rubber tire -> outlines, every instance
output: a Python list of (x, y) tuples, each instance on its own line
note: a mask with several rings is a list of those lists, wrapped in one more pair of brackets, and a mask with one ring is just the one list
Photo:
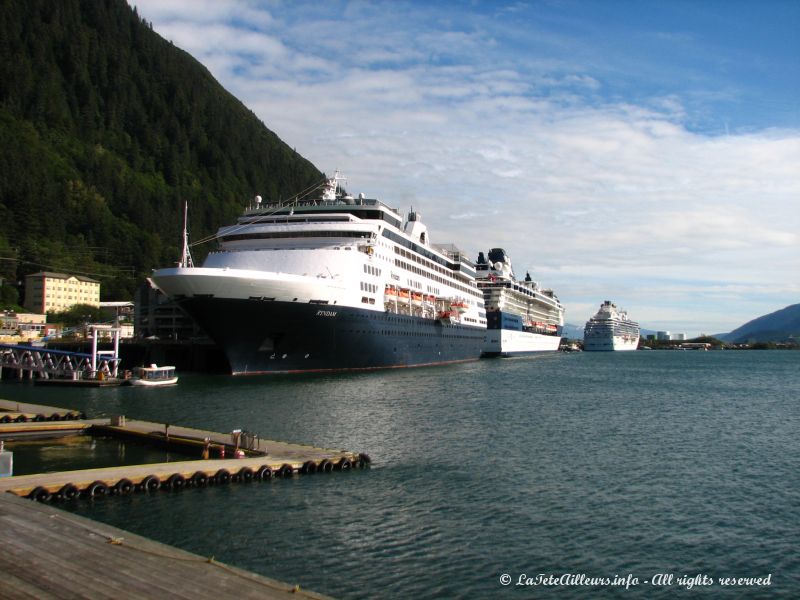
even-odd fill
[(279, 472), (279, 476), (283, 478), (290, 477), (294, 474), (294, 470), (292, 466), (287, 464), (285, 464), (280, 468)]
[(67, 483), (61, 487), (57, 495), (60, 501), (67, 501), (72, 500), (76, 498), (80, 495), (80, 491), (78, 489), (75, 485), (71, 483)]
[(304, 463), (301, 468), (301, 472), (304, 474), (314, 474), (317, 470), (317, 466), (314, 462), (309, 460)]
[(252, 468), (248, 467), (243, 467), (238, 473), (239, 480), (244, 483), (249, 483), (253, 481), (254, 475)]
[(27, 497), (32, 500), (39, 502), (45, 503), (51, 501), (52, 495), (47, 489), (42, 486), (37, 486), (29, 493)]
[(139, 485), (141, 490), (147, 492), (153, 492), (159, 489), (161, 484), (160, 480), (157, 476), (153, 475), (148, 475), (141, 481)]
[(171, 491), (177, 491), (185, 487), (186, 483), (185, 477), (179, 473), (175, 473), (170, 476), (164, 484), (166, 488)]
[(255, 478), (260, 481), (265, 481), (271, 479), (274, 475), (273, 469), (266, 465), (262, 465), (255, 474)]
[(92, 498), (103, 497), (109, 494), (109, 488), (104, 482), (100, 481), (96, 481), (86, 487), (84, 491), (87, 497)]
[(217, 484), (226, 484), (230, 483), (231, 479), (231, 475), (228, 470), (223, 468), (218, 470), (214, 476), (215, 482)]
[(348, 458), (344, 457), (339, 460), (336, 466), (337, 470), (342, 471), (349, 471), (352, 467), (352, 462)]
[(189, 480), (191, 485), (195, 487), (206, 487), (209, 483), (209, 478), (205, 473), (201, 471), (196, 471)]
[(111, 491), (114, 495), (122, 496), (131, 494), (135, 488), (134, 484), (128, 478), (123, 478), (117, 482), (112, 486)]
[(327, 459), (323, 459), (318, 466), (318, 471), (322, 473), (329, 473), (333, 471), (334, 467), (333, 463)]

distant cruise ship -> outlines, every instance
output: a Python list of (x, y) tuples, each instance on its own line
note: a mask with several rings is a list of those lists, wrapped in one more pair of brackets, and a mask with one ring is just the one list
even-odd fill
[(151, 277), (153, 284), (178, 303), (226, 353), (233, 374), (283, 373), (418, 366), (479, 359), (486, 331), (483, 295), (475, 283), (475, 265), (455, 246), (433, 244), (419, 214), (411, 211), (405, 222), (397, 210), (376, 199), (348, 196), (340, 189), (338, 174), (323, 183), (323, 193), (286, 202), (262, 203), (259, 196), (235, 225), (223, 227), (217, 233), (219, 248), (208, 255), (202, 268), (192, 266), (184, 233), (184, 254), (179, 267), (156, 270)]
[(564, 320), (564, 309), (553, 291), (541, 288), (527, 273), (524, 281), (518, 281), (513, 274), (510, 258), (503, 249), (495, 248), (489, 251), (487, 261), (482, 251), (476, 263), (478, 287), (483, 291), (486, 311), (487, 329), (486, 341), (482, 355), (486, 357), (499, 356), (508, 357), (525, 355), (546, 351), (556, 351), (559, 347)]
[(626, 312), (621, 310), (614, 304), (607, 300), (600, 307), (598, 311), (586, 324), (584, 332), (584, 351), (628, 351), (637, 349), (639, 342), (639, 324), (629, 319)]

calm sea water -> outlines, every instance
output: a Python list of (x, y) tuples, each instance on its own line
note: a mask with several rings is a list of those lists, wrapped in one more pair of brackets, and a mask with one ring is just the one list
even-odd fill
[[(118, 414), (221, 431), (243, 428), (270, 438), (366, 452), (374, 459), (372, 469), (241, 485), (72, 503), (70, 510), (197, 553), (339, 598), (670, 598), (674, 597), (795, 598), (800, 594), (800, 351), (652, 352), (552, 355), (522, 360), (486, 360), (457, 366), (331, 376), (235, 378), (184, 375), (175, 389), (60, 390), (6, 382), (0, 386), (1, 397), (85, 410), (90, 416)], [(770, 587), (722, 586), (719, 579), (769, 577)], [(564, 585), (516, 585), (542, 576)], [(589, 577), (612, 580), (591, 587)]]

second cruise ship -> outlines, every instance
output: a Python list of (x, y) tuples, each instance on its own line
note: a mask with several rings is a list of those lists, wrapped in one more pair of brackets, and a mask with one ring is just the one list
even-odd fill
[(478, 287), (483, 291), (487, 320), (487, 334), (482, 356), (487, 357), (499, 356), (508, 357), (528, 355), (541, 352), (558, 350), (564, 323), (564, 309), (553, 290), (541, 288), (527, 273), (524, 280), (517, 281), (512, 270), (511, 259), (502, 248), (493, 248), (488, 253), (488, 262), (481, 251), (476, 264)]

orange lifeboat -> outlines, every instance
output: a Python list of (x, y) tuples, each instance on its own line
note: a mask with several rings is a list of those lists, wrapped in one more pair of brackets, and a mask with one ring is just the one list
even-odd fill
[(452, 309), (459, 313), (463, 313), (467, 311), (468, 306), (467, 302), (463, 300), (458, 299), (454, 300), (450, 303)]

